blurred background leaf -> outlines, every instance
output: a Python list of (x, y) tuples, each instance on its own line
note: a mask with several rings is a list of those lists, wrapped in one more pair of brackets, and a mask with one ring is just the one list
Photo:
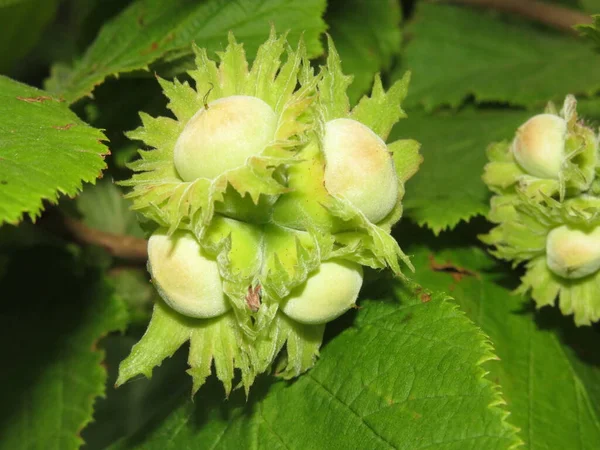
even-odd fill
[(95, 269), (84, 267), (77, 256), (56, 246), (37, 247), (12, 249), (8, 262), (0, 273), (0, 287), (2, 306), (0, 317), (0, 338), (5, 344), (4, 358), (10, 364), (4, 364), (0, 376), (2, 403), (0, 407), (0, 448), (8, 450), (31, 449), (77, 449), (82, 443), (80, 432), (92, 419), (93, 407), (96, 398), (104, 393), (107, 372), (101, 365), (104, 353), (97, 348), (98, 340), (110, 332), (124, 329), (129, 319), (125, 306), (103, 279), (102, 274)]
[(9, 1), (3, 0), (0, 4), (0, 74), (7, 74), (20, 59), (27, 55), (37, 42), (46, 27), (55, 16), (57, 9), (60, 0), (16, 0)]
[(334, 40), (336, 47), (341, 58), (344, 72), (354, 77), (348, 92), (351, 104), (355, 104), (361, 96), (369, 91), (376, 73), (389, 70), (395, 56), (399, 55), (402, 37), (400, 28), (401, 16), (401, 10), (399, 2), (392, 0), (371, 1), (367, 0), (334, 0), (329, 2), (325, 19), (329, 26), (328, 32)]
[(414, 138), (422, 144), (421, 150), (424, 160), (415, 176), (408, 181), (404, 201), (405, 215), (419, 224), (428, 226), (436, 233), (448, 228), (452, 228), (462, 221), (487, 212), (490, 194), (488, 189), (481, 179), (483, 168), (487, 160), (485, 150), (490, 143), (494, 141), (512, 138), (517, 127), (529, 117), (530, 113), (520, 110), (465, 107), (457, 112), (447, 110), (432, 114), (417, 110), (408, 111), (408, 118), (402, 120), (394, 127), (390, 139)]
[(87, 185), (76, 199), (76, 205), (77, 209), (82, 216), (83, 223), (92, 228), (103, 231), (120, 235), (126, 235), (139, 237), (143, 238), (145, 235), (139, 224), (137, 216), (135, 212), (131, 210), (131, 202), (123, 197), (122, 191), (110, 180), (105, 179), (98, 182), (96, 186)]
[(550, 100), (562, 103), (565, 95), (570, 93), (582, 98), (597, 94), (600, 89), (600, 59), (588, 43), (558, 32), (533, 26), (521, 20), (506, 18), (499, 20), (497, 14), (461, 7), (425, 3), (419, 4), (409, 31), (411, 39), (406, 48), (402, 68), (414, 72), (405, 106), (423, 105), (427, 110), (446, 105), (457, 107), (472, 95), (476, 102), (502, 102), (520, 106), (541, 108)]

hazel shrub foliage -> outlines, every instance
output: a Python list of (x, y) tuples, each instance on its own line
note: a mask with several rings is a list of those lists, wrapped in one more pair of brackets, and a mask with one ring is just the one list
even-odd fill
[(399, 106), (407, 93), (408, 74), (385, 92), (377, 76), (372, 93), (351, 109), (346, 91), (352, 79), (342, 73), (339, 57), (331, 40), (326, 63), (317, 73), (308, 62), (303, 44), (292, 50), (284, 37), (273, 33), (260, 48), (250, 68), (242, 47), (231, 34), (225, 51), (218, 54), (219, 64), (209, 58), (206, 51), (195, 47), (196, 67), (185, 81), (159, 79), (174, 117), (152, 117), (141, 112), (142, 127), (129, 133), (130, 138), (145, 143), (139, 159), (132, 164), (133, 177), (126, 181), (134, 207), (154, 230), (150, 236), (148, 269), (163, 301), (156, 304), (147, 332), (120, 366), (118, 385), (139, 374), (150, 376), (153, 368), (185, 342), (190, 341), (189, 364), (195, 392), (214, 368), (228, 393), (238, 370), (241, 375), (240, 384), (248, 391), (256, 375), (272, 367), (286, 379), (308, 370), (317, 358), (325, 324), (354, 307), (363, 281), (363, 268), (388, 269), (402, 278), (401, 263), (411, 264), (390, 234), (391, 226), (401, 218), (405, 181), (416, 172), (421, 161), (418, 142), (408, 139), (385, 144), (391, 128), (405, 114)]
[(518, 129), (512, 142), (493, 143), (488, 149), (489, 162), (485, 168), (483, 179), (493, 193), (488, 218), (497, 225), (481, 239), (493, 247), (492, 253), (498, 257), (526, 267), (517, 293), (530, 294), (538, 307), (557, 304), (564, 315), (573, 314), (576, 325), (588, 325), (600, 319), (600, 237), (600, 187), (597, 133), (577, 117), (575, 97), (568, 95), (560, 112), (550, 103), (544, 113), (532, 117)]

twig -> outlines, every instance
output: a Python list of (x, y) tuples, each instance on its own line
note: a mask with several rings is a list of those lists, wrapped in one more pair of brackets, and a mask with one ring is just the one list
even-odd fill
[(64, 222), (66, 227), (75, 240), (80, 243), (96, 245), (100, 246), (107, 250), (110, 254), (116, 257), (131, 261), (144, 262), (148, 259), (147, 248), (147, 240), (131, 236), (121, 235), (105, 232), (91, 228), (79, 221), (69, 217), (65, 217)]
[(570, 33), (579, 34), (573, 27), (580, 24), (588, 24), (592, 23), (592, 18), (584, 13), (560, 6), (535, 0), (437, 0), (438, 2), (460, 4), (485, 8), (516, 14)]
[(480, 277), (477, 273), (448, 262), (444, 263), (440, 263), (436, 262), (435, 257), (431, 254), (428, 256), (430, 268), (434, 271), (446, 272), (450, 274), (454, 280), (454, 281), (458, 282), (462, 280), (465, 276), (472, 276), (478, 278)]

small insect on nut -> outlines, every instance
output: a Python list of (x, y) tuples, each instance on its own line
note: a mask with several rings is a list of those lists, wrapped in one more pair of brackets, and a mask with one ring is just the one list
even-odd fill
[(249, 308), (252, 312), (256, 312), (259, 310), (261, 303), (261, 286), (257, 284), (254, 288), (251, 286), (248, 287), (248, 291), (246, 295), (246, 302)]

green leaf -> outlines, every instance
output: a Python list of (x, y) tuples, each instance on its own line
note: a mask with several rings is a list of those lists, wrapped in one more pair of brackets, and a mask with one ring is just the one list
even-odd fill
[(415, 176), (407, 182), (405, 196), (403, 202), (405, 215), (422, 225), (426, 225), (436, 233), (448, 228), (452, 228), (462, 220), (467, 220), (474, 216), (487, 213), (490, 193), (480, 177), (487, 161), (486, 149), (492, 141), (512, 138), (518, 126), (528, 118), (529, 114), (523, 111), (505, 110), (495, 110), (466, 108), (455, 114), (447, 112), (431, 115), (420, 112), (409, 112), (408, 117), (397, 124), (392, 133), (391, 140), (401, 137), (414, 138), (422, 143), (421, 151), (424, 161)]
[(111, 331), (123, 329), (127, 322), (127, 313), (121, 301), (115, 297), (97, 272), (83, 268), (81, 262), (64, 251), (49, 247), (38, 247), (15, 252), (9, 262), (0, 281), (3, 302), (0, 318), (0, 339), (5, 343), (3, 356), (6, 362), (0, 375), (2, 405), (0, 409), (0, 450), (39, 449), (78, 449), (83, 442), (79, 434), (85, 425), (91, 421), (95, 398), (104, 394), (106, 371), (101, 365), (104, 353), (96, 349), (97, 341)]
[(288, 37), (294, 43), (303, 35), (309, 55), (315, 56), (323, 52), (319, 37), (326, 27), (321, 17), (325, 7), (325, 0), (312, 0), (291, 4), (284, 0), (243, 0), (235, 2), (224, 0), (212, 0), (201, 2), (186, 0), (138, 0), (132, 4), (116, 18), (105, 25), (81, 60), (77, 61), (70, 71), (56, 72), (48, 82), (49, 89), (71, 102), (91, 93), (95, 86), (102, 83), (107, 76), (143, 69), (147, 70), (149, 64), (172, 52), (176, 52), (178, 56), (191, 54), (191, 44), (194, 40), (200, 47), (215, 51), (224, 49), (227, 42), (227, 33), (232, 30), (249, 55), (253, 56), (261, 43), (268, 37), (271, 23), (280, 31), (292, 30)]
[(57, 10), (58, 0), (46, 0), (42, 2), (29, 0), (20, 2), (1, 0), (0, 5), (0, 73), (6, 73), (10, 71), (15, 63), (28, 54), (41, 35), (44, 29), (53, 18)]
[(412, 70), (414, 77), (406, 107), (421, 104), (430, 110), (440, 105), (459, 106), (472, 94), (478, 102), (503, 102), (530, 107), (540, 107), (550, 100), (561, 101), (569, 93), (581, 97), (593, 95), (600, 90), (600, 57), (585, 43), (580, 43), (567, 36), (530, 27), (523, 24), (498, 20), (497, 16), (470, 9), (442, 5), (420, 4), (410, 32), (413, 37), (405, 52), (405, 69)]
[(348, 93), (351, 103), (355, 104), (363, 94), (366, 94), (373, 82), (373, 77), (377, 72), (388, 70), (395, 55), (399, 53), (402, 38), (399, 26), (401, 19), (401, 11), (399, 2), (391, 0), (375, 2), (369, 2), (362, 0), (355, 0), (347, 1), (337, 0), (329, 3), (325, 21), (329, 24), (329, 32), (335, 42), (341, 59), (344, 72), (353, 75), (353, 82), (350, 86)]
[[(53, 20), (46, 26), (30, 51), (26, 54), (26, 58), (17, 61), (11, 74), (14, 78), (28, 80), (36, 79), (36, 84), (42, 81), (40, 77), (47, 76), (48, 68), (53, 66), (69, 68), (65, 63), (72, 61), (75, 57), (79, 57), (94, 39), (103, 23), (115, 15), (120, 10), (124, 9), (132, 0), (7, 0), (11, 2), (19, 2), (35, 15), (37, 10), (43, 10), (53, 3), (59, 6)], [(22, 40), (14, 42), (17, 47), (24, 41), (28, 39), (30, 22), (23, 22), (17, 29), (18, 37)], [(23, 32), (23, 26), (27, 27), (28, 33)], [(13, 27), (12, 23), (9, 28)]]
[(515, 430), (505, 422), (506, 412), (498, 405), (501, 401), (498, 392), (486, 378), (480, 364), (493, 357), (484, 335), (442, 294), (422, 298), (403, 291), (398, 293), (401, 304), (390, 298), (385, 301), (364, 301), (353, 326), (336, 337), (323, 348), (321, 358), (315, 367), (292, 384), (280, 382), (267, 386), (264, 379), (251, 393), (250, 401), (236, 394), (225, 404), (213, 390), (203, 389), (194, 402), (187, 401), (162, 421), (119, 443), (112, 449), (141, 448), (149, 450), (171, 448), (265, 448), (428, 448), (461, 449), (467, 448), (504, 449), (517, 445)]
[[(506, 275), (496, 263), (480, 249), (465, 248), (435, 253), (425, 248), (412, 248), (418, 281), (434, 289), (449, 289), (468, 316), (490, 336), (499, 360), (484, 364), (491, 378), (501, 385), (511, 413), (510, 422), (521, 428), (521, 435), (530, 449), (595, 449), (600, 440), (600, 368), (597, 363), (598, 330), (586, 327), (577, 329), (570, 318), (562, 317), (556, 309), (547, 308), (535, 313), (531, 303), (518, 296), (512, 295), (506, 287), (507, 281)], [(446, 271), (432, 270), (431, 256), (436, 262), (446, 264)], [(468, 270), (468, 274), (457, 277), (456, 267)], [(515, 286), (516, 279), (507, 282)]]
[(159, 300), (159, 296), (155, 289), (149, 280), (149, 275), (145, 268), (137, 268), (119, 267), (109, 272), (107, 277), (114, 289), (116, 294), (124, 301), (127, 306), (131, 323), (146, 326), (150, 319), (154, 303)]
[(109, 151), (101, 142), (105, 137), (102, 132), (89, 126), (80, 120), (64, 103), (45, 92), (0, 76), (0, 170), (0, 225), (4, 222), (15, 223), (21, 219), (24, 212), (34, 219), (41, 213), (44, 199), (55, 202), (60, 194), (73, 196), (80, 190), (83, 182), (93, 182), (105, 166), (104, 157)]
[[(152, 380), (141, 379), (115, 388), (119, 362), (125, 358), (143, 331), (130, 327), (126, 335), (111, 335), (101, 341), (101, 346), (106, 352), (106, 362), (108, 377), (106, 384), (106, 397), (98, 400), (95, 406), (94, 419), (83, 431), (82, 436), (86, 443), (85, 450), (103, 450), (118, 439), (131, 434), (142, 427), (151, 419), (165, 416), (173, 406), (184, 400), (188, 400), (191, 389), (191, 379), (185, 372), (186, 359), (183, 351), (178, 352), (172, 359), (166, 361), (163, 367), (155, 373)], [(214, 385), (216, 380), (212, 380), (211, 387), (220, 392), (222, 388)]]
[(120, 235), (129, 235), (139, 237), (146, 237), (143, 231), (139, 226), (136, 214), (131, 209), (131, 202), (124, 198), (120, 189), (110, 180), (102, 180), (94, 186), (90, 185), (86, 185), (81, 193), (76, 200), (77, 209), (82, 214), (84, 223), (88, 226), (95, 229)]

